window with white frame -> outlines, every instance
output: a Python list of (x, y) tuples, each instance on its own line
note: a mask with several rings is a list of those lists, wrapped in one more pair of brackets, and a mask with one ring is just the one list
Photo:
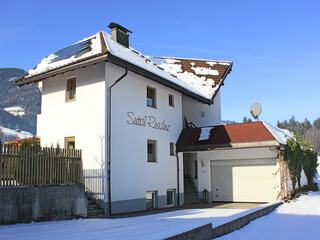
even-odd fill
[(148, 107), (156, 108), (156, 89), (151, 87), (147, 86), (147, 101), (146, 103)]
[(66, 94), (66, 102), (75, 100), (76, 98), (76, 79), (74, 76), (73, 78), (67, 79)]
[(147, 140), (147, 161), (150, 162), (155, 162), (157, 161), (156, 156), (156, 141), (154, 140), (149, 140), (151, 139)]
[(175, 204), (175, 189), (168, 189), (166, 192), (166, 202), (167, 206), (174, 206)]
[(157, 191), (147, 191), (146, 194), (146, 209), (153, 209), (157, 208)]

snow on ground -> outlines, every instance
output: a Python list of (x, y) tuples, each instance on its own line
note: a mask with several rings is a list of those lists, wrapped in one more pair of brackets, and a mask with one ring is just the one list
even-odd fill
[(0, 138), (2, 137), (3, 139), (0, 139), (1, 140), (5, 141), (9, 141), (19, 139), (23, 139), (32, 137), (34, 136), (30, 133), (25, 131), (20, 131), (14, 130), (0, 126), (0, 133), (4, 135), (2, 136), (0, 136)]
[(319, 239), (320, 235), (320, 192), (309, 192), (308, 195), (303, 195), (296, 200), (289, 203), (286, 203), (277, 208), (274, 212), (264, 217), (257, 219), (242, 229), (221, 237), (219, 240), (227, 240), (231, 239), (244, 240), (248, 240), (253, 239), (257, 240), (262, 239), (280, 239), (284, 240)]
[(238, 209), (206, 208), (208, 209), (194, 209), (180, 210), (169, 212), (129, 218), (105, 219), (87, 219), (51, 222), (46, 222), (0, 226), (0, 239), (22, 240), (48, 240), (52, 239), (57, 240), (83, 240), (110, 239), (114, 240), (125, 239), (161, 239), (184, 232), (211, 222), (212, 224), (216, 226), (232, 220), (252, 210)]

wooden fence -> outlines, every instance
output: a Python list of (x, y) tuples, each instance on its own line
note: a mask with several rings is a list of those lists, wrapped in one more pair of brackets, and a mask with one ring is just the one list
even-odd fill
[(39, 146), (24, 146), (4, 145), (0, 145), (0, 187), (7, 186), (20, 186), (27, 185), (38, 186), (64, 184), (82, 184), (82, 165), (81, 150), (71, 150), (56, 148), (43, 148)]

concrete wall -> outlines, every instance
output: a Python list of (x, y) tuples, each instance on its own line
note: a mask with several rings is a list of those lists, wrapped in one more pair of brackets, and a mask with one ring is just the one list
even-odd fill
[(72, 186), (58, 186), (36, 187), (6, 187), (0, 188), (0, 223), (5, 224), (11, 223), (26, 222), (45, 220), (68, 219), (78, 217), (87, 217), (87, 202), (83, 187), (74, 185)]
[[(43, 80), (42, 87), (42, 100), (41, 113), (38, 117), (37, 130), (37, 134), (41, 139), (41, 146), (50, 146), (59, 143), (61, 147), (64, 147), (64, 137), (75, 136), (75, 144), (77, 149), (82, 149), (82, 156), (84, 169), (93, 169), (100, 168), (101, 158), (101, 149), (105, 141), (101, 143), (101, 138), (103, 138), (105, 133), (105, 94), (104, 63), (102, 63), (73, 71)], [(77, 78), (76, 101), (65, 102), (65, 95), (67, 79), (74, 76)]]
[(205, 225), (204, 225), (185, 232), (171, 237), (165, 238), (165, 240), (211, 240), (212, 238), (212, 224), (210, 223)]

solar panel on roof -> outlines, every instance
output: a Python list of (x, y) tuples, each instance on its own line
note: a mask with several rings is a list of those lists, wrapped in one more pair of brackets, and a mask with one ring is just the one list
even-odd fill
[(78, 57), (90, 51), (91, 51), (91, 40), (92, 38), (85, 40), (67, 47), (60, 50), (53, 54), (56, 56), (56, 57), (51, 60), (50, 63), (56, 62), (62, 60), (67, 59), (73, 56)]

